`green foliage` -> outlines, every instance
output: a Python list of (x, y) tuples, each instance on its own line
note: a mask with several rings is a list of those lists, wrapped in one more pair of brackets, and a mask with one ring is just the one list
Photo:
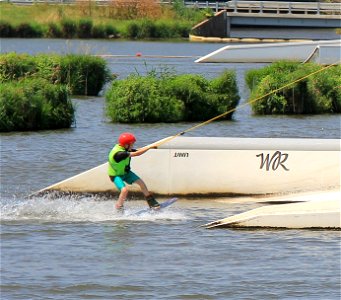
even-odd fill
[(212, 9), (208, 8), (209, 9), (199, 9), (193, 1), (193, 7), (186, 7), (186, 6), (182, 0), (176, 0), (174, 1), (173, 2), (173, 9), (175, 12), (178, 18), (185, 20), (192, 20), (196, 23), (201, 21), (205, 18), (207, 14), (212, 15), (213, 15), (213, 13)]
[(88, 55), (80, 55), (72, 54), (64, 56), (56, 55), (38, 55), (34, 57), (24, 54), (9, 53), (9, 54), (0, 55), (0, 82), (4, 82), (10, 80), (16, 80), (25, 77), (36, 77), (43, 78), (52, 83), (58, 83), (65, 84), (69, 87), (72, 94), (83, 95), (97, 95), (102, 89), (104, 85), (112, 79), (111, 73), (104, 59)]
[(48, 22), (48, 28), (45, 34), (47, 38), (61, 38), (63, 35), (62, 30), (60, 24), (58, 24), (50, 22), (49, 24)]
[(68, 85), (70, 89), (72, 94), (77, 95), (92, 95), (97, 96), (105, 84), (105, 83), (109, 82), (112, 78), (110, 71), (106, 64), (105, 60), (99, 57), (95, 57), (90, 55), (85, 55), (69, 54), (61, 57), (60, 66), (60, 74), (61, 82)]
[[(106, 37), (115, 38), (117, 38), (119, 35), (119, 33), (115, 26), (114, 26), (111, 24), (107, 24), (106, 23), (105, 28)], [(92, 36), (95, 38), (97, 38), (97, 36), (95, 35)]]
[(91, 19), (80, 19), (78, 24), (77, 31), (77, 37), (83, 39), (91, 38), (92, 37), (91, 32), (92, 34), (93, 23)]
[(100, 38), (102, 39), (107, 38), (107, 31), (104, 25), (100, 24), (101, 25), (95, 25), (92, 27), (92, 31), (91, 34), (93, 38)]
[(195, 121), (202, 120), (206, 118), (210, 118), (209, 112), (211, 107), (206, 97), (206, 93), (209, 88), (209, 84), (207, 80), (200, 75), (185, 74), (177, 76), (170, 80), (168, 85), (167, 92), (183, 102), (185, 106), (185, 117), (184, 115), (186, 121)]
[[(113, 122), (120, 122), (124, 123), (159, 122), (198, 121), (206, 120), (233, 108), (235, 108), (239, 100), (238, 90), (236, 84), (235, 73), (227, 71), (219, 77), (214, 80), (210, 81), (199, 75), (192, 75), (188, 74), (180, 75), (176, 75), (167, 70), (165, 70), (159, 73), (152, 69), (145, 77), (134, 74), (123, 80), (115, 80), (106, 94), (107, 106), (107, 114)], [(232, 113), (225, 118), (230, 120)]]
[(67, 88), (62, 85), (55, 85), (50, 83), (43, 79), (25, 79), (18, 81), (9, 81), (0, 85), (0, 132), (36, 130), (49, 129), (66, 128), (70, 127), (74, 119), (74, 109), (71, 102)]
[(143, 20), (130, 21), (126, 25), (122, 30), (121, 35), (126, 38), (133, 39), (149, 39), (160, 38), (164, 39), (169, 38), (177, 38), (188, 37), (191, 27), (191, 25), (187, 22), (172, 22), (161, 20), (156, 21), (152, 21), (147, 19), (141, 19)]
[[(235, 72), (230, 70), (226, 70), (218, 77), (212, 80), (211, 85), (215, 96), (217, 97), (215, 106), (218, 108), (217, 112), (221, 114), (228, 110), (237, 106), (240, 100), (238, 88), (236, 79)], [(232, 114), (228, 114), (225, 118), (230, 119), (232, 118)]]
[(307, 85), (307, 89), (311, 99), (314, 104), (314, 110), (318, 112), (320, 111), (324, 112), (337, 113), (341, 113), (341, 66), (339, 65), (328, 69), (313, 76), (309, 81)]
[(76, 37), (77, 31), (77, 23), (74, 21), (70, 19), (62, 19), (61, 23), (62, 37), (67, 39)]
[(340, 112), (340, 66), (335, 66), (329, 69), (303, 79), (304, 80), (297, 80), (313, 73), (322, 67), (314, 63), (304, 64), (296, 62), (281, 61), (270, 65), (261, 69), (248, 71), (245, 76), (248, 87), (251, 89), (251, 100), (260, 99), (252, 103), (252, 108), (255, 114), (295, 114), (299, 113), (308, 114)]
[(27, 54), (7, 53), (9, 54), (0, 55), (0, 84), (9, 80), (16, 80), (22, 77), (28, 76), (32, 76), (33, 74), (37, 72), (36, 64), (33, 57)]
[(250, 90), (253, 90), (259, 83), (262, 79), (268, 75), (279, 74), (292, 72), (296, 70), (299, 63), (290, 61), (279, 61), (260, 69), (253, 69), (248, 71), (245, 76), (245, 80), (247, 85)]
[[(125, 3), (112, 3), (113, 6), (106, 7), (94, 5), (85, 5), (81, 3), (70, 6), (35, 4), (34, 8), (22, 6), (16, 6), (4, 4), (2, 6), (4, 18), (0, 23), (0, 31), (1, 37), (37, 37), (60, 38), (115, 38), (119, 37), (135, 39), (163, 38), (188, 38), (191, 28), (197, 23), (214, 14), (212, 9), (198, 9), (193, 1), (193, 7), (186, 7), (182, 1), (177, 0), (170, 6), (166, 5), (159, 8), (154, 2), (151, 6), (139, 4), (139, 9), (132, 3), (132, 7), (127, 7)], [(122, 11), (127, 12), (122, 15)], [(115, 24), (116, 28), (111, 24)]]
[(182, 120), (183, 106), (177, 99), (169, 99), (163, 96), (160, 97), (159, 81), (154, 74), (150, 74), (144, 77), (133, 74), (128, 76), (126, 79), (118, 81), (114, 81), (111, 87), (106, 94), (108, 115), (114, 122), (129, 123), (154, 122), (173, 122)]
[(18, 25), (15, 29), (15, 37), (24, 38), (38, 38), (43, 37), (43, 31), (42, 26), (35, 23), (26, 23), (26, 22)]
[(15, 36), (14, 35), (14, 31), (15, 33), (13, 26), (8, 22), (1, 20), (0, 21), (0, 37), (6, 38)]

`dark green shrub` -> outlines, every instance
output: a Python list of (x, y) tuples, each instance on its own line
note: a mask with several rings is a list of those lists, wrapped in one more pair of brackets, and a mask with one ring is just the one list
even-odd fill
[(20, 23), (14, 30), (15, 34), (14, 32), (15, 37), (26, 38), (38, 38), (43, 36), (43, 31), (41, 26), (37, 24), (31, 23)]
[(174, 33), (173, 36), (173, 38), (181, 37), (182, 38), (188, 38), (191, 30), (192, 26), (190, 23), (184, 22), (177, 22), (173, 24), (171, 28)]
[(115, 38), (117, 38), (119, 35), (119, 33), (115, 26), (111, 25), (112, 24), (108, 24), (105, 26), (106, 36), (106, 37)]
[(66, 86), (51, 84), (42, 79), (23, 79), (25, 80), (7, 82), (0, 85), (0, 132), (49, 129), (66, 128), (70, 127), (74, 119), (74, 109)]
[(107, 33), (106, 29), (104, 25), (100, 24), (101, 25), (94, 25), (92, 28), (91, 34), (93, 38), (100, 38), (102, 39), (107, 38)]
[(63, 35), (61, 27), (59, 24), (53, 23), (52, 22), (48, 24), (48, 28), (46, 34), (47, 37), (52, 38), (61, 38)]
[(183, 116), (183, 106), (180, 100), (160, 96), (159, 81), (153, 74), (143, 77), (133, 74), (127, 77), (127, 79), (118, 81), (114, 81), (111, 87), (106, 94), (108, 115), (114, 122), (129, 123), (154, 122), (171, 122), (180, 121)]
[[(170, 81), (167, 92), (183, 102), (185, 106), (185, 121), (200, 121), (212, 118), (236, 107), (239, 101), (240, 97), (239, 97), (235, 74), (233, 71), (225, 71), (224, 73), (216, 78), (209, 81), (200, 75), (194, 75), (190, 74), (180, 75)], [(231, 119), (233, 112), (224, 117), (224, 119)]]
[(174, 35), (174, 31), (173, 33), (172, 29), (170, 25), (163, 21), (159, 21), (161, 22), (156, 22), (155, 33), (155, 38), (164, 38), (162, 39), (172, 38)]
[(91, 19), (80, 19), (78, 24), (77, 33), (78, 38), (85, 38), (83, 39), (91, 38), (92, 36), (91, 34), (93, 26), (93, 23)]
[(36, 72), (35, 77), (37, 77), (45, 79), (51, 83), (59, 84), (64, 82), (63, 81), (61, 75), (61, 56), (56, 54), (39, 54), (33, 57), (36, 65)]
[(337, 113), (341, 113), (341, 64), (333, 67), (329, 68), (324, 71), (312, 76), (309, 80), (307, 84), (307, 89), (311, 99), (314, 104), (314, 109), (316, 112)]
[(105, 60), (99, 57), (95, 57), (90, 55), (79, 55), (71, 54), (66, 56), (54, 55), (38, 55), (34, 57), (24, 54), (9, 53), (9, 54), (0, 55), (0, 82), (5, 82), (9, 80), (16, 80), (25, 77), (36, 77), (43, 78), (52, 83), (57, 83), (65, 84), (69, 87), (73, 94), (82, 95), (98, 95), (106, 83), (113, 79), (109, 69), (106, 64)]
[(207, 102), (206, 93), (209, 87), (209, 83), (205, 78), (200, 75), (184, 74), (185, 75), (180, 75), (170, 80), (167, 90), (167, 92), (183, 102), (185, 106), (185, 120), (190, 121), (195, 121), (202, 120), (210, 118), (210, 104)]
[(0, 21), (0, 37), (6, 38), (15, 36), (14, 35), (14, 29), (12, 25), (8, 22), (1, 20)]
[(5, 82), (11, 80), (16, 80), (22, 77), (31, 76), (37, 72), (37, 69), (35, 61), (33, 57), (27, 54), (18, 54), (14, 52), (0, 55), (0, 83)]
[(251, 91), (252, 110), (257, 114), (303, 114), (339, 112), (340, 104), (340, 92), (337, 86), (340, 86), (340, 66), (336, 66), (312, 76), (307, 76), (322, 68), (322, 67), (316, 64), (303, 64), (296, 62), (288, 62), (282, 61), (270, 65), (262, 69), (248, 71), (246, 74), (246, 81)]
[(124, 29), (121, 35), (126, 38), (133, 39), (159, 38), (178, 38), (183, 37), (188, 38), (191, 27), (191, 24), (186, 22), (172, 21), (174, 22), (157, 21), (153, 21), (146, 19), (135, 21), (129, 22)]
[(99, 57), (95, 57), (90, 55), (82, 55), (71, 54), (61, 57), (60, 68), (60, 72), (61, 82), (68, 85), (70, 89), (72, 94), (77, 95), (92, 95), (97, 96), (102, 89), (105, 83), (109, 82), (112, 78), (110, 71), (106, 64), (105, 60)]
[[(213, 99), (211, 99), (212, 104), (211, 105), (217, 109), (213, 112), (212, 116), (213, 118), (213, 114), (221, 114), (235, 108), (238, 104), (240, 99), (235, 72), (233, 71), (226, 70), (218, 77), (211, 80), (211, 86), (213, 93), (209, 93)], [(225, 119), (232, 119), (232, 113), (230, 113), (225, 116)]]
[(156, 29), (155, 22), (151, 22), (153, 21), (147, 19), (143, 19), (140, 23), (137, 38), (140, 39), (148, 38), (152, 38), (156, 37)]
[(76, 37), (77, 31), (77, 24), (75, 21), (68, 19), (63, 19), (61, 22), (62, 37), (65, 38), (72, 38)]
[[(200, 121), (209, 119), (236, 107), (239, 99), (234, 72), (226, 72), (215, 80), (209, 81), (199, 75), (175, 75), (169, 72), (163, 71), (160, 75), (155, 71), (151, 71), (144, 77), (134, 74), (130, 75), (126, 80), (114, 81), (110, 89), (106, 92), (107, 108), (107, 114), (113, 122), (133, 123), (148, 122), (167, 122), (190, 121)], [(233, 113), (230, 113), (225, 119), (231, 119)]]
[(130, 21), (126, 27), (126, 29), (124, 33), (123, 31), (123, 36), (130, 39), (134, 39), (138, 38), (139, 32), (139, 26), (136, 22), (132, 21), (131, 23)]
[(247, 85), (250, 90), (253, 90), (259, 83), (262, 79), (268, 75), (277, 74), (283, 74), (283, 72), (287, 73), (292, 72), (296, 70), (299, 63), (298, 62), (286, 61), (281, 61), (274, 63), (267, 66), (263, 68), (257, 69), (253, 69), (246, 72), (245, 76), (245, 80)]

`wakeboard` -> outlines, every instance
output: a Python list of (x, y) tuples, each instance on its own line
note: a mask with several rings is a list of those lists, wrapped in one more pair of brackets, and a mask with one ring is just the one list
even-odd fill
[(176, 202), (178, 199), (177, 197), (173, 197), (161, 203), (160, 204), (160, 208), (156, 209), (150, 208), (145, 208), (141, 210), (134, 213), (132, 214), (136, 215), (139, 215), (147, 213), (157, 213), (162, 211), (162, 210)]

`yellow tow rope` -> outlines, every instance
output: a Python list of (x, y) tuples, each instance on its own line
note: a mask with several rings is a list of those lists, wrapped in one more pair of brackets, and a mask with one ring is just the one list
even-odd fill
[(257, 101), (268, 96), (286, 88), (293, 84), (303, 80), (309, 77), (325, 70), (340, 63), (341, 62), (337, 62), (332, 64), (331, 64), (309, 74), (295, 80), (283, 86), (257, 98), (253, 99), (223, 113), (212, 118), (208, 120), (191, 127), (172, 136), (166, 138), (154, 143), (142, 148), (154, 148), (159, 146), (174, 139), (179, 136), (183, 135), (188, 132), (208, 124), (229, 114), (241, 108)]

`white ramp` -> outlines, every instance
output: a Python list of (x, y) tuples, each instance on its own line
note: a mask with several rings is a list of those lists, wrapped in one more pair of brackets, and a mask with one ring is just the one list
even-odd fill
[(207, 228), (226, 227), (263, 227), (286, 228), (340, 228), (341, 226), (340, 212), (341, 200), (341, 191), (334, 191), (332, 192), (322, 192), (309, 195), (299, 195), (287, 197), (287, 201), (307, 201), (297, 203), (268, 205), (216, 221), (203, 225)]

